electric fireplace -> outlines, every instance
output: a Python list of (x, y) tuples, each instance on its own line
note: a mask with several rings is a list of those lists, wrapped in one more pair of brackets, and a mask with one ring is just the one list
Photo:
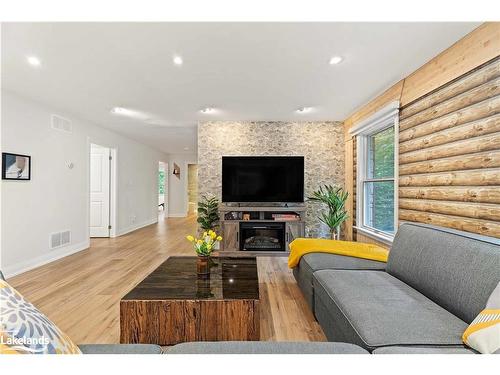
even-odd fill
[(285, 223), (251, 222), (240, 222), (239, 248), (243, 251), (285, 251)]

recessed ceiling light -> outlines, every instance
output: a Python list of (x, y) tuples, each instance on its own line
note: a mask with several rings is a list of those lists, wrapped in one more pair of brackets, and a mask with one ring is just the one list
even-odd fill
[(297, 108), (296, 112), (302, 114), (311, 112), (313, 108), (311, 107), (303, 107), (298, 109)]
[(342, 63), (343, 58), (340, 56), (334, 56), (330, 59), (329, 63), (332, 65), (335, 65), (340, 63), (341, 61)]
[(116, 115), (128, 117), (143, 121), (150, 119), (149, 114), (139, 111), (126, 108), (122, 107), (115, 107), (111, 109), (111, 113)]
[(183, 61), (182, 57), (177, 55), (178, 56), (174, 56), (173, 61), (174, 64), (177, 65), (182, 65), (183, 63)]
[(201, 110), (201, 112), (205, 114), (210, 114), (214, 112), (215, 111), (214, 108), (210, 107), (207, 107)]
[(35, 56), (28, 56), (27, 59), (28, 63), (33, 66), (35, 66), (37, 67), (41, 65), (41, 63), (40, 59)]
[(131, 116), (136, 112), (122, 107), (115, 107), (111, 109), (111, 113), (119, 115), (127, 116)]

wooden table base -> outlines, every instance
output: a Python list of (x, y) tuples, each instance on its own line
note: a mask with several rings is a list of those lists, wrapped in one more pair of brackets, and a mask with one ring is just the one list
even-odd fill
[(183, 342), (198, 341), (258, 341), (260, 337), (259, 300), (226, 300), (222, 301), (206, 300), (199, 301), (189, 300), (166, 300), (162, 301), (148, 300), (122, 300), (120, 304), (120, 311), (121, 343), (151, 343), (161, 345), (172, 345)]

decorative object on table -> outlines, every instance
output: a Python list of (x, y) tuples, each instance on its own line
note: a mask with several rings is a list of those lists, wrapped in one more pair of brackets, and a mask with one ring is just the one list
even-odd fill
[(340, 187), (329, 185), (324, 185), (324, 187), (320, 187), (317, 191), (313, 192), (313, 196), (308, 197), (309, 200), (319, 202), (326, 205), (326, 211), (322, 211), (319, 217), (319, 219), (329, 227), (331, 235), (331, 239), (338, 240), (340, 233), (340, 227), (344, 221), (348, 219), (348, 214), (344, 207), (349, 194)]
[(200, 238), (196, 238), (190, 234), (185, 238), (193, 244), (193, 247), (198, 256), (197, 263), (197, 271), (198, 275), (208, 275), (210, 272), (210, 256), (214, 250), (215, 245), (219, 243), (223, 238), (215, 232), (211, 230), (204, 232)]
[(181, 171), (179, 166), (175, 163), (174, 162), (173, 169), (173, 175), (177, 176), (176, 177), (180, 179), (180, 175)]
[(26, 181), (31, 179), (31, 157), (26, 155), (7, 153), (2, 153), (2, 179), (7, 180), (15, 180)]
[(239, 220), (241, 217), (241, 213), (236, 211), (230, 211), (224, 215), (224, 219), (227, 220)]
[(219, 211), (218, 213), (219, 205), (219, 200), (214, 197), (208, 198), (207, 196), (203, 196), (201, 200), (198, 203), (198, 210), (197, 208), (198, 216), (197, 221), (202, 229), (206, 231), (215, 229), (219, 220)]

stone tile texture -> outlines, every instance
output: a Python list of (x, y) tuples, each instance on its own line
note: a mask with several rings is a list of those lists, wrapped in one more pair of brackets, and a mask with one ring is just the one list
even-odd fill
[[(305, 197), (309, 196), (323, 184), (335, 184), (344, 187), (344, 130), (341, 122), (328, 121), (324, 122), (247, 122), (213, 121), (198, 123), (198, 191), (199, 197), (204, 195), (215, 196), (221, 199), (221, 180), (222, 156), (265, 156), (269, 155), (288, 156), (305, 156)], [(328, 237), (328, 228), (317, 219), (322, 206), (306, 200), (306, 237)]]

